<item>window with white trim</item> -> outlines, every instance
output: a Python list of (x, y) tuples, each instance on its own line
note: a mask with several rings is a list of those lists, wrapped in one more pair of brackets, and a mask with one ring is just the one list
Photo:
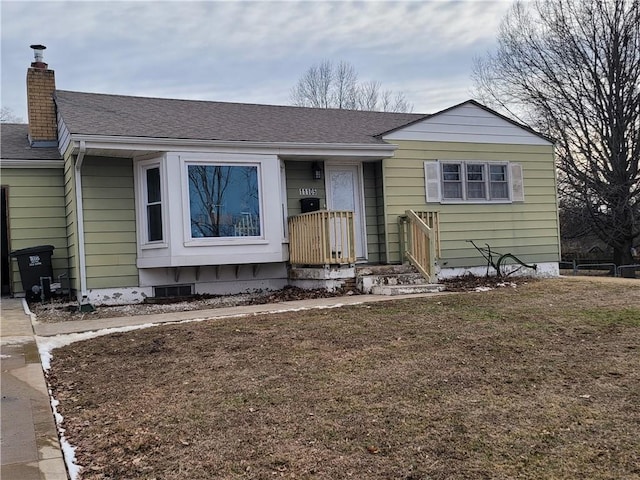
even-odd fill
[(192, 239), (243, 237), (262, 237), (262, 226), (260, 180), (260, 166), (256, 164), (199, 163), (187, 164), (190, 235)]
[(162, 202), (161, 173), (159, 165), (151, 165), (143, 168), (144, 175), (143, 179), (144, 185), (145, 218), (146, 222), (146, 243), (163, 242)]
[(447, 161), (426, 161), (425, 166), (425, 181), (427, 202), (455, 203), (460, 202), (474, 203), (495, 202), (500, 203), (524, 201), (522, 174), (522, 168), (520, 164), (508, 162)]
[(442, 165), (442, 190), (443, 198), (452, 199), (463, 199), (463, 185), (462, 164), (456, 163), (448, 163)]
[(489, 164), (489, 194), (491, 199), (509, 199), (509, 188), (507, 169), (507, 164)]

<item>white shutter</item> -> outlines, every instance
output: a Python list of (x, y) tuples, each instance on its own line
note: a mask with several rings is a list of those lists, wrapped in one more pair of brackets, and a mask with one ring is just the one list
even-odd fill
[(521, 165), (516, 163), (510, 163), (510, 172), (511, 194), (511, 198), (513, 202), (524, 202), (523, 170)]
[(440, 185), (440, 165), (438, 161), (424, 161), (425, 179), (426, 202), (441, 202)]

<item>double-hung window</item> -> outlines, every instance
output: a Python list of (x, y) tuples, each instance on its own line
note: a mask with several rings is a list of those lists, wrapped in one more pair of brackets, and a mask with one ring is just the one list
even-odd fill
[(444, 198), (455, 199), (463, 199), (463, 182), (462, 163), (448, 163), (442, 165), (442, 190)]
[(427, 202), (437, 202), (450, 203), (463, 202), (474, 203), (495, 202), (502, 203), (524, 200), (522, 181), (522, 168), (520, 164), (505, 162), (453, 161), (426, 161), (425, 166), (425, 181), (427, 193)]
[(146, 243), (160, 242), (163, 241), (162, 201), (162, 190), (161, 173), (160, 166), (156, 165), (144, 168), (144, 182), (145, 186), (144, 193), (146, 229)]
[(186, 165), (188, 180), (188, 194), (190, 233), (192, 239), (241, 237), (262, 237), (262, 226), (260, 180), (259, 164), (190, 163)]
[(472, 164), (466, 164), (466, 197), (470, 200), (487, 200), (487, 192), (486, 183), (487, 179), (486, 174), (486, 165), (474, 163)]
[(489, 177), (490, 197), (493, 199), (509, 199), (509, 180), (507, 172), (507, 164), (489, 164)]

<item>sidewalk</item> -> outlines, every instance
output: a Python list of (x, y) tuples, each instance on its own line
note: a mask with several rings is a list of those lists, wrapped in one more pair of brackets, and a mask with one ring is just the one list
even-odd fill
[(49, 397), (29, 316), (24, 313), (21, 300), (4, 298), (1, 300), (0, 313), (1, 392), (2, 396), (1, 410), (0, 477), (4, 480), (68, 480), (54, 421)]
[(362, 303), (369, 303), (410, 298), (430, 297), (438, 295), (447, 295), (451, 292), (439, 292), (435, 293), (427, 293), (391, 296), (377, 295), (359, 295), (313, 299), (254, 305), (237, 306), (200, 310), (185, 311), (157, 314), (82, 320), (64, 322), (44, 323), (35, 322), (33, 328), (37, 336), (41, 337), (79, 333), (104, 329), (138, 326), (148, 324), (157, 324), (187, 321), (198, 319), (212, 319), (237, 316), (247, 316), (284, 311), (304, 310), (314, 308), (330, 308), (338, 306)]

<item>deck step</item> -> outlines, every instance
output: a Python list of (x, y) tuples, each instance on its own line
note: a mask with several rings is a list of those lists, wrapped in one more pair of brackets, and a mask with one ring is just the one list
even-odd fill
[(427, 283), (419, 285), (380, 285), (372, 287), (371, 293), (375, 295), (386, 295), (390, 296), (411, 294), (432, 293), (440, 292), (444, 290), (444, 286), (440, 284), (432, 284)]

